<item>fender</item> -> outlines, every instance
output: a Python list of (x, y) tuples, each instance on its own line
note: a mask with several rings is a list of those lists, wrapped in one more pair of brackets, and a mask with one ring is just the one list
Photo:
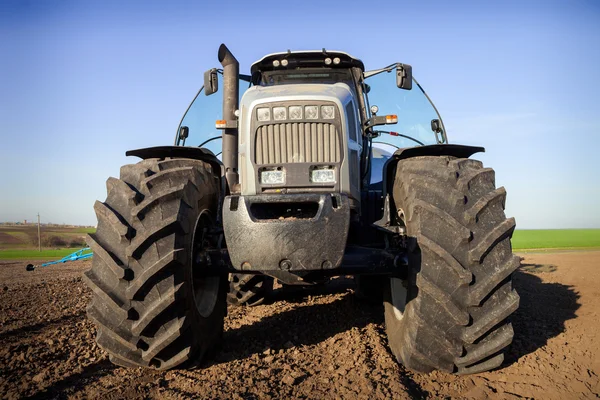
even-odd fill
[(209, 163), (216, 178), (221, 179), (223, 176), (223, 163), (209, 150), (204, 148), (177, 146), (159, 146), (126, 151), (126, 156), (135, 156), (142, 159), (171, 157), (176, 158), (185, 158), (199, 160)]
[[(383, 169), (383, 192), (382, 194), (384, 199), (389, 195), (388, 203), (390, 208), (393, 207), (393, 187), (396, 171), (396, 167), (399, 161), (405, 159), (424, 156), (451, 156), (459, 158), (468, 158), (476, 153), (485, 152), (485, 148), (474, 146), (451, 144), (438, 144), (434, 145), (430, 145), (407, 148), (402, 149), (398, 149), (386, 163)], [(384, 218), (386, 211), (391, 213), (387, 215), (396, 215), (390, 210), (384, 210)]]
[[(392, 191), (396, 167), (399, 160), (424, 156), (453, 156), (459, 158), (467, 158), (476, 153), (485, 152), (485, 148), (481, 147), (463, 145), (449, 144), (438, 144), (434, 145), (430, 145), (398, 149), (385, 164), (383, 170), (383, 197)], [(389, 181), (387, 177), (393, 177)]]

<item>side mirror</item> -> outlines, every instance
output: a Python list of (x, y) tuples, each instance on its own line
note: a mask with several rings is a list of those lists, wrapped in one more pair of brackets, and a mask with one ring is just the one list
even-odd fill
[(406, 90), (412, 90), (412, 65), (398, 63), (396, 66), (396, 79), (397, 87)]
[(442, 131), (442, 129), (441, 124), (439, 119), (434, 119), (432, 120), (431, 121), (431, 130), (436, 133), (441, 133)]
[(217, 70), (218, 69), (214, 68), (209, 70), (204, 73), (204, 92), (206, 96), (212, 95), (218, 91), (218, 79)]
[(185, 141), (189, 135), (189, 127), (187, 126), (181, 126), (179, 130), (179, 140), (182, 140), (185, 144)]

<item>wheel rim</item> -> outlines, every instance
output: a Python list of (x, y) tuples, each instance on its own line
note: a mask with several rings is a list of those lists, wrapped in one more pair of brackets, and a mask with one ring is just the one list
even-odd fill
[(213, 225), (212, 219), (208, 210), (203, 210), (201, 213), (197, 223), (194, 235), (194, 245), (192, 251), (192, 289), (195, 305), (198, 312), (202, 317), (207, 318), (211, 315), (217, 302), (220, 282), (220, 277), (216, 276), (207, 277), (200, 273), (200, 270), (207, 267), (207, 259), (202, 254), (206, 248), (211, 247), (214, 241), (210, 236), (208, 232)]
[(390, 278), (390, 282), (391, 296), (394, 313), (397, 320), (401, 320), (403, 318), (406, 306), (406, 303), (408, 292), (403, 280), (396, 278)]

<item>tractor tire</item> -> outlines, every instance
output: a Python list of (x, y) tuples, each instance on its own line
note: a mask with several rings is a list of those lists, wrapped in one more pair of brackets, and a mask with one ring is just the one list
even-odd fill
[(418, 157), (399, 161), (393, 191), (394, 200), (398, 214), (406, 226), (409, 244), (409, 270), (407, 279), (390, 278), (384, 303), (386, 328), (391, 350), (400, 363), (414, 371), (429, 372), (436, 369), (459, 374), (478, 373), (499, 367), (504, 359), (504, 350), (513, 340), (513, 328), (506, 318), (518, 308), (519, 296), (512, 287), (512, 273), (520, 266), (520, 259), (512, 253), (510, 239), (515, 227), (515, 218), (506, 218), (504, 212), (506, 193), (504, 188), (495, 188), (495, 172), (478, 161), (451, 157)]
[(87, 316), (97, 325), (97, 344), (107, 352), (113, 364), (129, 367), (147, 367), (164, 370), (180, 366), (195, 366), (221, 339), (226, 308), (226, 275), (208, 277), (201, 274), (202, 262), (193, 263), (194, 259), (203, 260), (201, 251), (219, 240), (206, 233), (212, 224), (218, 208), (218, 185), (209, 165), (196, 159), (147, 159), (121, 168), (120, 179), (109, 178), (107, 182), (107, 198), (105, 202), (96, 202), (94, 207), (98, 220), (97, 232), (89, 235), (87, 241), (94, 254), (91, 269), (85, 273), (84, 280), (92, 291), (92, 298), (87, 308)]
[(238, 274), (230, 274), (229, 292), (227, 296), (227, 301), (229, 305), (240, 306), (244, 305), (251, 306), (256, 306), (262, 304), (271, 293), (273, 290), (274, 279), (272, 277), (264, 275)]

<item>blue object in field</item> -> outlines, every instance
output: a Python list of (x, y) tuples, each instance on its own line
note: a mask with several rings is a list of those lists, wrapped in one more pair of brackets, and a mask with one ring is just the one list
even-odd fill
[(34, 266), (33, 264), (29, 264), (25, 267), (27, 271), (32, 271), (38, 267), (44, 267), (56, 264), (85, 259), (90, 258), (94, 255), (93, 254), (90, 248), (86, 247), (66, 256), (59, 260), (44, 263), (38, 266)]

